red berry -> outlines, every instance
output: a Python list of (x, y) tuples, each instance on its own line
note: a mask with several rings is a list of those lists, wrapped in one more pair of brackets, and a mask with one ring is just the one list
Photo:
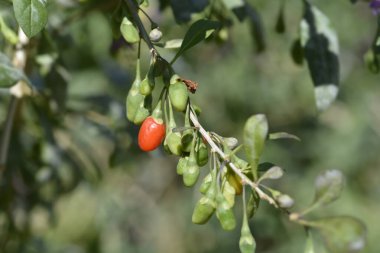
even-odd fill
[(162, 142), (165, 136), (165, 124), (158, 122), (151, 116), (147, 118), (146, 118), (140, 128), (138, 136), (138, 143), (140, 148), (144, 151), (151, 151), (157, 148)]

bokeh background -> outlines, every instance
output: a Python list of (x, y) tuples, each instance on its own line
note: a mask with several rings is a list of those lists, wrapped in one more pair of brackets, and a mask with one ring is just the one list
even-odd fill
[[(68, 131), (54, 129), (54, 135), (59, 145), (77, 160), (76, 165), (57, 155), (48, 144), (43, 144), (43, 157), (56, 166), (34, 165), (32, 174), (39, 186), (38, 191), (51, 205), (34, 205), (25, 209), (21, 199), (14, 201), (11, 213), (3, 209), (0, 213), (0, 240), (3, 252), (100, 253), (119, 253), (123, 252), (144, 253), (238, 252), (239, 226), (232, 232), (223, 231), (214, 216), (208, 224), (202, 226), (191, 224), (191, 216), (194, 205), (199, 198), (198, 185), (193, 188), (185, 188), (175, 170), (177, 158), (166, 155), (162, 149), (149, 153), (142, 153), (137, 146), (137, 127), (126, 121), (124, 114), (124, 100), (134, 76), (136, 47), (125, 47), (112, 57), (108, 54), (112, 40), (112, 34), (107, 15), (98, 10), (92, 10), (65, 27), (58, 38), (62, 59), (70, 74), (67, 90), (66, 109), (57, 116)], [(302, 1), (286, 1), (286, 34), (276, 34), (274, 29), (280, 5), (278, 1), (250, 1), (261, 14), (265, 28), (267, 47), (265, 52), (256, 55), (247, 23), (240, 23), (235, 19), (227, 41), (218, 44), (211, 41), (199, 45), (177, 61), (175, 68), (181, 76), (199, 82), (198, 92), (191, 99), (202, 108), (201, 122), (205, 128), (226, 136), (234, 136), (241, 140), (245, 120), (252, 114), (263, 113), (267, 115), (271, 131), (285, 131), (301, 137), (301, 142), (284, 140), (267, 142), (263, 160), (278, 164), (286, 170), (285, 178), (271, 184), (296, 199), (295, 211), (309, 205), (314, 196), (314, 178), (325, 169), (341, 169), (346, 176), (344, 192), (339, 200), (310, 217), (320, 217), (340, 214), (358, 216), (368, 226), (368, 244), (364, 252), (380, 252), (379, 238), (380, 188), (380, 93), (379, 76), (370, 73), (364, 65), (363, 55), (371, 45), (376, 29), (376, 20), (365, 2), (353, 5), (348, 1), (319, 0), (313, 2), (329, 17), (340, 38), (341, 84), (338, 100), (324, 113), (317, 113), (314, 103), (313, 86), (306, 66), (296, 66), (290, 56), (290, 48), (297, 35), (298, 24), (302, 13)], [(279, 253), (302, 252), (305, 241), (305, 232), (302, 227), (290, 223), (284, 215), (263, 202), (258, 212), (250, 224), (258, 246), (257, 253)], [(151, 6), (147, 11), (160, 25), (166, 39), (178, 38), (186, 32), (186, 26), (176, 25), (171, 11), (158, 12), (156, 1), (151, 0)], [(30, 139), (44, 138), (41, 129), (45, 121), (38, 121), (33, 111), (26, 109), (22, 113), (24, 120), (21, 128), (24, 132), (18, 140), (26, 145)], [(42, 85), (54, 85), (60, 81), (52, 77), (49, 82), (34, 73), (31, 80)], [(54, 166), (54, 173), (63, 177), (61, 190), (56, 190), (55, 181), (49, 181)], [(0, 118), (4, 120), (9, 99), (1, 95)], [(14, 143), (10, 162), (18, 160), (21, 154)], [(52, 7), (57, 12), (50, 14), (50, 23), (59, 22), (60, 10)], [(149, 61), (147, 50), (143, 49), (143, 74), (147, 69)], [(318, 234), (313, 234), (318, 252), (324, 252)], [(43, 101), (36, 105), (30, 97), (23, 106), (44, 107)], [(163, 56), (169, 60), (174, 54), (174, 50), (161, 50)], [(15, 218), (15, 229), (10, 229), (8, 214)], [(33, 164), (33, 155), (17, 164)], [(241, 204), (235, 207), (236, 216), (241, 217)], [(19, 233), (24, 223), (28, 223), (27, 232)], [(80, 175), (79, 179), (72, 175), (72, 166)]]

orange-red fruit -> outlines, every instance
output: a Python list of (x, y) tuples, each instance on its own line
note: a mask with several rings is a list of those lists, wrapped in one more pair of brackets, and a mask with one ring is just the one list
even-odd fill
[(144, 151), (151, 151), (157, 148), (162, 142), (165, 136), (165, 124), (157, 122), (154, 118), (150, 116), (150, 117), (146, 118), (142, 124), (139, 131), (138, 138), (138, 143), (140, 148)]

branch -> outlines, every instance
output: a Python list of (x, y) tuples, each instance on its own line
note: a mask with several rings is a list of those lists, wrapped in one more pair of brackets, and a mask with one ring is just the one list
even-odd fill
[[(253, 182), (246, 176), (230, 161), (228, 156), (217, 146), (208, 133), (200, 124), (197, 118), (192, 111), (190, 113), (190, 119), (195, 127), (197, 128), (199, 132), (204, 138), (208, 143), (213, 150), (218, 153), (218, 154), (231, 168), (241, 179), (243, 184), (246, 184), (256, 191), (260, 198), (267, 201), (272, 205), (278, 208), (277, 204), (276, 204), (275, 200), (265, 193), (259, 188), (259, 185)], [(133, 0), (125, 0), (127, 6), (130, 11), (136, 26), (138, 27), (140, 34), (142, 38), (147, 44), (151, 52), (157, 52), (154, 46), (150, 40), (149, 36), (138, 14), (138, 10)]]

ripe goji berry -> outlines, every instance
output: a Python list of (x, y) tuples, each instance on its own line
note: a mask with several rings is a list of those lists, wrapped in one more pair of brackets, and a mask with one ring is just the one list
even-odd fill
[(138, 143), (140, 148), (144, 151), (151, 151), (157, 148), (162, 142), (165, 136), (165, 124), (161, 121), (160, 123), (160, 120), (156, 121), (155, 117), (149, 116), (151, 117), (146, 118), (140, 128), (138, 136)]

